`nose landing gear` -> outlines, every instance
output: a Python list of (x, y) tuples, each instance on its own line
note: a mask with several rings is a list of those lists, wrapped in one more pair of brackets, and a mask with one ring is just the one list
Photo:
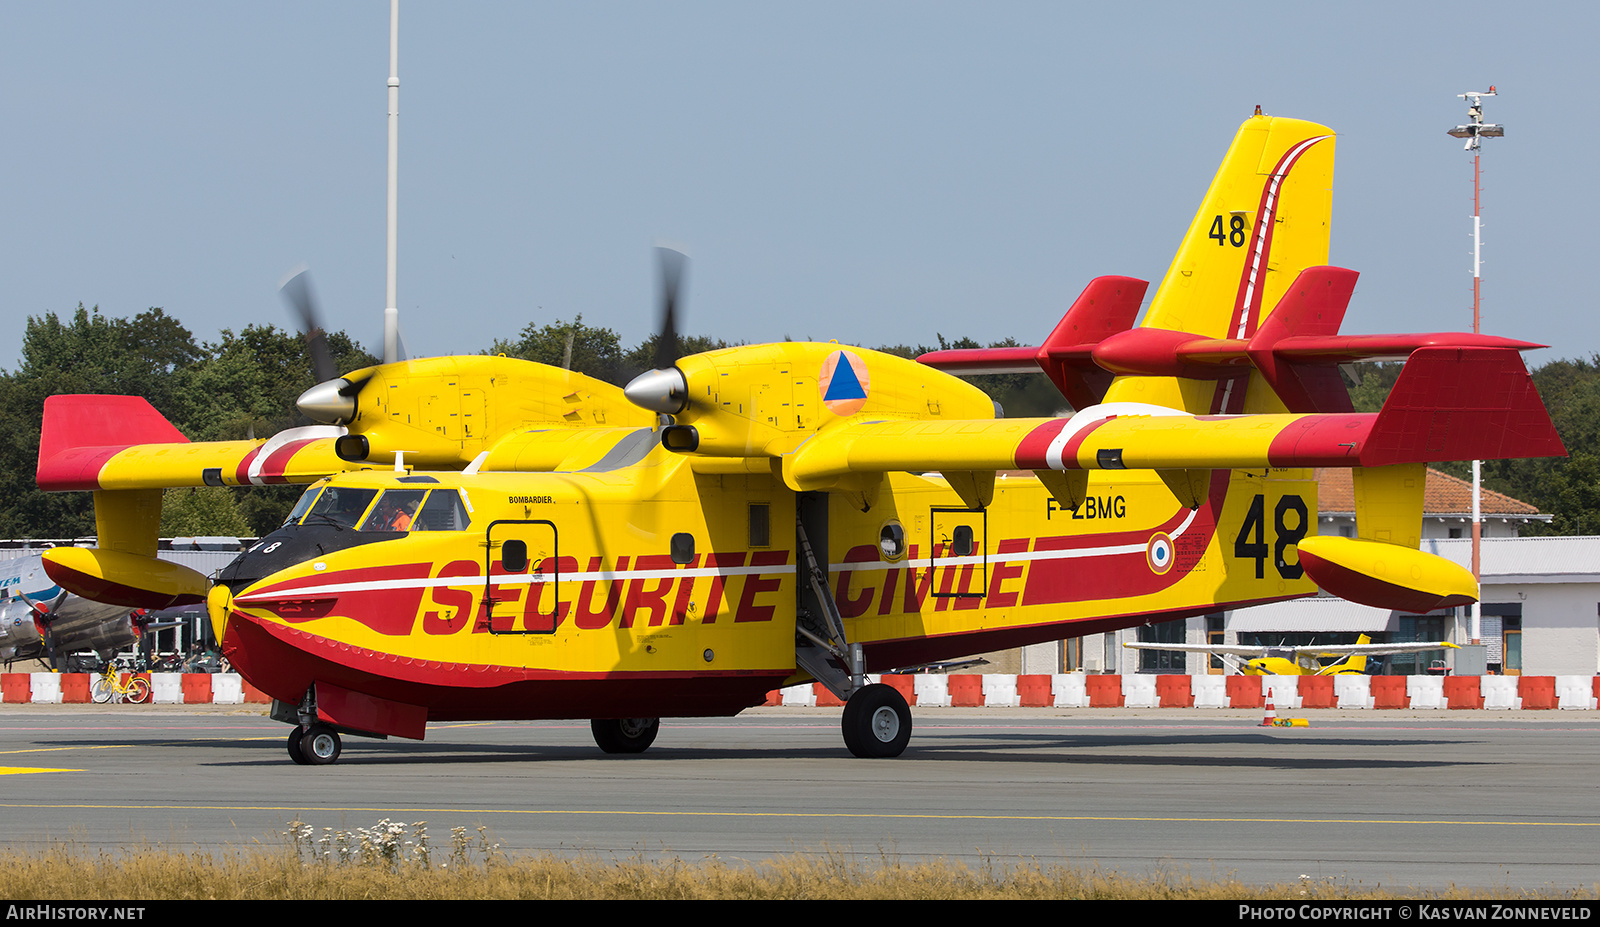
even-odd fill
[(342, 742), (338, 733), (329, 725), (318, 722), (305, 728), (295, 727), (288, 736), (287, 749), (292, 760), (298, 765), (328, 765), (336, 761), (342, 750)]

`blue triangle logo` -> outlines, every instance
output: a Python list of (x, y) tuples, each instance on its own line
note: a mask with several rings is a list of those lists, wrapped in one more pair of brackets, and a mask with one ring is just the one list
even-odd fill
[(836, 355), (837, 361), (824, 400), (829, 401), (858, 399), (866, 399), (866, 393), (859, 381), (848, 357), (841, 352)]

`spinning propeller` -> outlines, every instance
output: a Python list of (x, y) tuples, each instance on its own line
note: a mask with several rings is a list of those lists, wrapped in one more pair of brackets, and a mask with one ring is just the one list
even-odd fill
[(688, 406), (687, 384), (683, 374), (674, 366), (679, 358), (679, 342), (676, 317), (682, 280), (688, 259), (681, 251), (657, 246), (661, 288), (661, 321), (657, 341), (655, 368), (636, 377), (624, 389), (625, 398), (642, 408), (664, 415), (676, 415)]
[[(295, 317), (306, 342), (317, 383), (298, 398), (296, 405), (301, 413), (314, 421), (325, 424), (344, 425), (354, 420), (356, 413), (356, 398), (367, 379), (355, 380), (340, 376), (329, 352), (321, 313), (311, 288), (309, 270), (302, 267), (280, 284), (280, 291)], [(397, 314), (386, 310), (383, 336), (384, 350), (383, 364), (405, 361), (405, 352), (399, 335)]]

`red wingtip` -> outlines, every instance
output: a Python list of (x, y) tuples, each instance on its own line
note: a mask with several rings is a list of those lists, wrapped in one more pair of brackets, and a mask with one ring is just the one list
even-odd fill
[(1524, 458), (1566, 456), (1566, 450), (1516, 348), (1501, 347), (1459, 348), (1425, 346), (1412, 353), (1378, 416), (1360, 454), (1364, 467), (1406, 462)]
[(66, 394), (49, 397), (45, 399), (36, 477), (40, 488), (49, 491), (98, 489), (97, 475), (105, 461), (128, 446), (149, 443), (187, 443), (188, 439), (143, 397), (131, 396)]

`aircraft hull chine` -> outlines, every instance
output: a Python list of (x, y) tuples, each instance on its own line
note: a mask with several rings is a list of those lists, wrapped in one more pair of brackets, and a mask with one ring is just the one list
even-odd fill
[(628, 717), (726, 717), (765, 702), (768, 693), (786, 682), (793, 670), (565, 672), (533, 668), (415, 660), (339, 642), (292, 627), (260, 622), (236, 610), (227, 622), (223, 650), (240, 673), (257, 688), (283, 703), (298, 703), (309, 688), (316, 687), (319, 713), (324, 712), (324, 693), (333, 689), (339, 702), (322, 720), (351, 730), (421, 739), (424, 721), (586, 719)]

